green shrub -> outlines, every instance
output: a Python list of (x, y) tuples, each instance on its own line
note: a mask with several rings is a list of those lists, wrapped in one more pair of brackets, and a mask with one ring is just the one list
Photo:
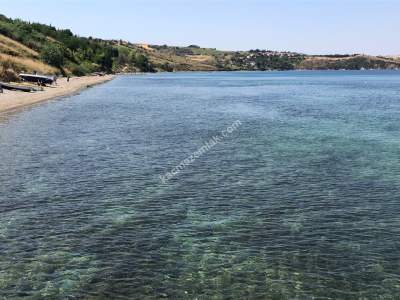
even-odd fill
[(154, 72), (154, 68), (153, 67), (146, 56), (142, 54), (138, 53), (135, 57), (135, 63), (134, 61), (135, 66), (139, 68), (141, 72)]
[(59, 68), (63, 66), (65, 61), (64, 56), (65, 58), (65, 52), (61, 45), (55, 44), (48, 44), (42, 49), (41, 53), (41, 57), (43, 61), (51, 65)]

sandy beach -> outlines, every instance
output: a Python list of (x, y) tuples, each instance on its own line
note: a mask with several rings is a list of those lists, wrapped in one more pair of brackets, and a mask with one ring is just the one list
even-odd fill
[(61, 78), (57, 80), (57, 85), (49, 86), (44, 88), (44, 91), (27, 93), (14, 91), (3, 90), (3, 93), (0, 93), (0, 112), (8, 111), (20, 108), (21, 107), (33, 104), (55, 98), (72, 94), (88, 87), (108, 81), (113, 79), (114, 75), (108, 75), (104, 76), (88, 76), (71, 78), (68, 83), (66, 78)]

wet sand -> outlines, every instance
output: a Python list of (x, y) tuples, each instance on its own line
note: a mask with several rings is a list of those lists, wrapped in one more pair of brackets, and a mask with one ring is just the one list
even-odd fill
[(109, 75), (105, 76), (88, 76), (71, 78), (68, 83), (66, 78), (61, 78), (57, 80), (57, 85), (45, 87), (43, 91), (27, 93), (14, 91), (3, 90), (3, 93), (0, 93), (0, 112), (8, 111), (29, 105), (55, 98), (70, 95), (88, 87), (102, 83), (113, 79), (114, 75)]

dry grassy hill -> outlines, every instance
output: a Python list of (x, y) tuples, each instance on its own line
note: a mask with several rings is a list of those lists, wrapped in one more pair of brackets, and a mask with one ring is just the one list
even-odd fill
[(156, 69), (161, 70), (168, 64), (173, 71), (214, 71), (218, 70), (215, 64), (215, 58), (210, 55), (206, 55), (178, 54), (174, 51), (163, 51), (159, 49), (152, 48), (149, 46), (145, 51), (147, 56), (152, 64), (156, 66), (162, 67)]
[(9, 38), (1, 34), (0, 35), (0, 79), (10, 81), (17, 79), (17, 73), (22, 72), (35, 72), (46, 74), (53, 74), (57, 73), (57, 69), (41, 61), (39, 57), (39, 53), (29, 48), (24, 45)]

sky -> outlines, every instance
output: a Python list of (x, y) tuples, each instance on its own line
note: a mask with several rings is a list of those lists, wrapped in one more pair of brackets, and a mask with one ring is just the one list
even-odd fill
[(9, 17), (50, 24), (59, 28), (68, 28), (78, 35), (98, 37), (106, 39), (121, 39), (136, 43), (162, 44), (185, 46), (193, 44), (223, 50), (238, 50), (263, 49), (292, 51), (309, 54), (336, 54), (359, 53), (375, 55), (400, 55), (400, 0), (196, 0), (70, 0), (0, 0), (0, 13)]

